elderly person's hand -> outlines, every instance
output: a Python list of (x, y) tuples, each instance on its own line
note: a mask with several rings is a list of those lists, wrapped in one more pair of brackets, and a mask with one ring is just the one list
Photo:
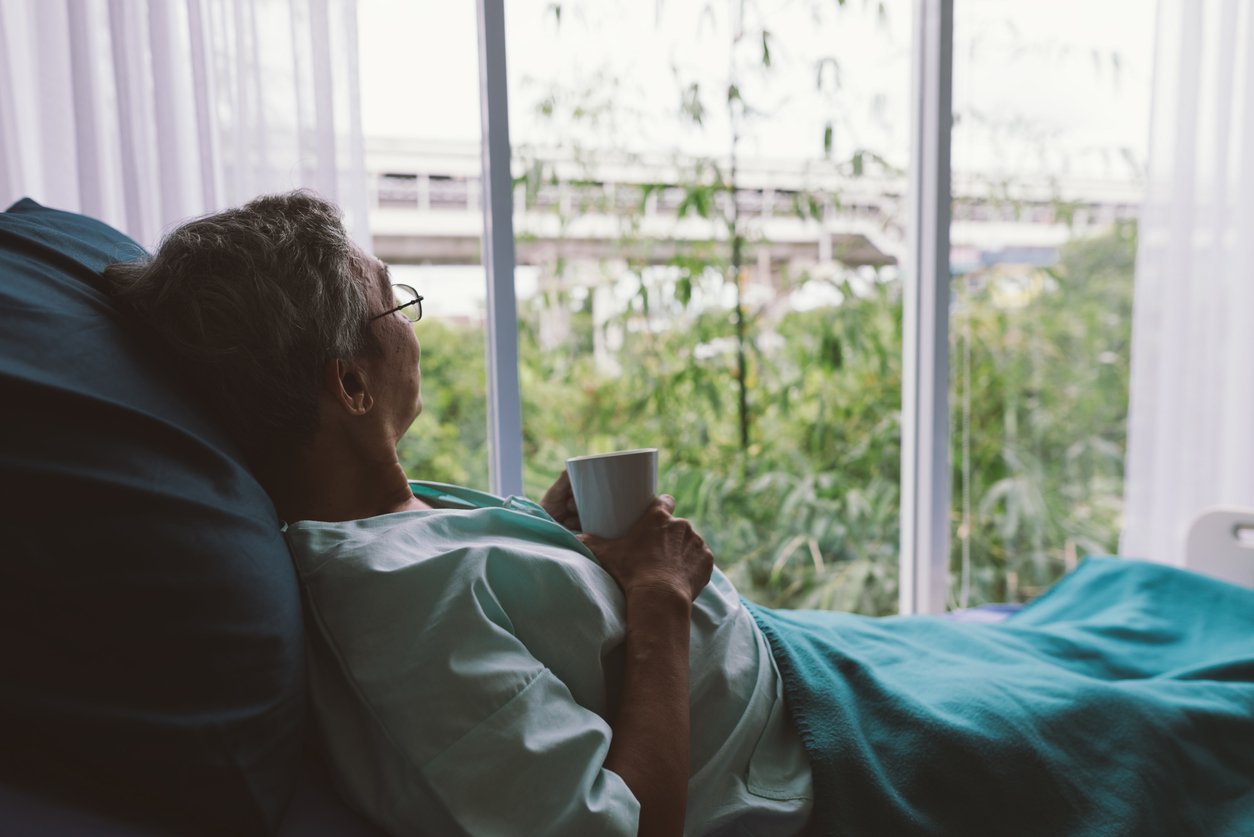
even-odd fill
[(605, 767), (623, 779), (640, 803), (639, 837), (683, 834), (690, 758), (689, 745), (690, 719), (688, 687), (689, 634), (694, 602), (711, 577), (714, 556), (687, 520), (673, 517), (675, 500), (665, 495), (655, 499), (623, 538), (606, 539), (586, 534), (579, 535), (624, 592), (626, 624), (623, 683)]
[(637, 590), (652, 588), (677, 591), (693, 602), (709, 581), (713, 566), (713, 554), (688, 520), (671, 516), (675, 507), (675, 499), (667, 494), (654, 500), (623, 538), (610, 540), (583, 533), (580, 537), (627, 595)]
[(581, 525), (568, 472), (564, 469), (554, 483), (545, 493), (539, 503), (551, 517), (570, 531), (577, 532), (581, 531)]

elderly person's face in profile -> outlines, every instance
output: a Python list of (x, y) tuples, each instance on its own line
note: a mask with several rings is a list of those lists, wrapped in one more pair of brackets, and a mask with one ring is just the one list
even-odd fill
[(396, 310), (399, 303), (394, 293), (388, 269), (379, 259), (366, 253), (354, 244), (356, 274), (365, 287), (370, 311), (370, 327), (378, 345), (378, 352), (366, 352), (359, 359), (372, 383), (370, 388), (383, 430), (396, 439), (400, 438), (422, 410), (420, 387), (420, 347), (413, 324), (404, 310)]
[(191, 220), (169, 232), (152, 258), (110, 266), (106, 277), (114, 296), (152, 329), (185, 368), (270, 494), (283, 520), (347, 520), (411, 508), (416, 503), (395, 447), (421, 411), (419, 346), (411, 317), (418, 313), (416, 293), (407, 288), (399, 301), (385, 265), (349, 240), (338, 208), (313, 193), (300, 191), (260, 197), (242, 206)]

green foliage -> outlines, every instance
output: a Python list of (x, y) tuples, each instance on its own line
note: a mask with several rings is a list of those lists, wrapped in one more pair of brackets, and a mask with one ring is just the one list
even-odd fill
[[(618, 373), (598, 371), (593, 348), (596, 338), (589, 298), (548, 299), (570, 310), (570, 336), (558, 345), (542, 346), (540, 324), (546, 301), (536, 297), (522, 311), (519, 341), (527, 494), (539, 497), (572, 454), (654, 445), (662, 450), (662, 489), (678, 497), (678, 513), (693, 519), (713, 548), (719, 563), (747, 597), (771, 606), (820, 607), (889, 614), (897, 605), (902, 301), (895, 280), (838, 280), (841, 304), (754, 322), (751, 389), (758, 430), (748, 452), (740, 449), (736, 419), (736, 364), (727, 309), (688, 310), (654, 288), (658, 302), (645, 314), (639, 305), (609, 325), (623, 327), (628, 338), (614, 355)], [(1056, 267), (1018, 277), (996, 270), (955, 279), (952, 323), (954, 510), (954, 603), (963, 595), (963, 555), (968, 555), (969, 603), (1026, 599), (1057, 577), (1077, 555), (1114, 551), (1121, 505), (1134, 230), (1128, 226), (1066, 246)], [(478, 328), (452, 327), (433, 319), (422, 321), (425, 414), (401, 445), (402, 462), (414, 477), (480, 485), (486, 484), (483, 334)]]
[(970, 276), (955, 286), (955, 308), (951, 331), (955, 534), (952, 555), (971, 554), (972, 601), (1024, 599), (1038, 592), (1084, 555), (1115, 552), (1121, 511), (1129, 364), (1135, 229), (1123, 224), (1106, 236), (1070, 243), (1054, 268), (1013, 277), (995, 270)]

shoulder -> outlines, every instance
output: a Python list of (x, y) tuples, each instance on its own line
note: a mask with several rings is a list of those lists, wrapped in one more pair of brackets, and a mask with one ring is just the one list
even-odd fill
[(499, 548), (473, 535), (473, 528), (456, 518), (477, 512), (417, 511), (343, 523), (298, 523), (287, 530), (306, 602), (314, 665), (310, 675), (315, 697), (337, 683), (347, 683), (358, 701), (350, 711), (362, 711), (392, 731), (405, 726), (409, 707), (422, 707), (425, 716), (440, 720), (414, 735), (408, 746), (421, 759), (430, 758), (509, 701), (544, 670), (514, 634), (511, 616), (495, 603), (488, 567), (501, 556)]
[(582, 551), (578, 540), (553, 523), (502, 508), (468, 510), (413, 511), (342, 523), (301, 522), (288, 527), (287, 536), (307, 604), (320, 632), (333, 634), (345, 652), (382, 656), (388, 654), (438, 657), (454, 645), (484, 655), (507, 654), (520, 637), (526, 645), (540, 644), (550, 631), (547, 622), (558, 612), (586, 623), (602, 622), (618, 608), (617, 589), (606, 573)]
[(469, 509), (417, 509), (346, 522), (303, 521), (289, 525), (285, 532), (301, 582), (315, 584), (325, 577), (341, 580), (349, 576), (374, 576), (386, 573), (390, 584), (398, 577), (439, 575), (446, 584), (483, 573), (488, 560), (500, 561), (596, 567), (584, 545), (571, 533), (549, 520), (505, 506)]
[[(591, 629), (614, 611), (603, 585), (591, 577), (602, 570), (582, 555), (528, 531), (501, 508), (464, 511), (407, 512), (347, 523), (298, 523), (287, 528), (309, 612), (309, 630), (317, 664), (310, 675), (315, 693), (346, 681), (373, 718), (395, 732), (418, 706), (425, 718), (439, 720), (416, 733), (408, 746), (420, 760), (433, 757), (527, 690), (556, 662), (549, 646), (562, 639), (571, 624)], [(556, 613), (563, 614), (563, 630), (554, 631)]]

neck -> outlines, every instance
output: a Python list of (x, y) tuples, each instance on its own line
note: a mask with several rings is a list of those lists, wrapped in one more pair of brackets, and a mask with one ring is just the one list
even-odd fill
[(406, 474), (396, 458), (394, 448), (363, 450), (341, 444), (331, 444), (321, 433), (309, 447), (283, 454), (258, 469), (258, 477), (272, 498), (280, 518), (288, 523), (304, 520), (341, 522), (423, 507), (410, 490)]

